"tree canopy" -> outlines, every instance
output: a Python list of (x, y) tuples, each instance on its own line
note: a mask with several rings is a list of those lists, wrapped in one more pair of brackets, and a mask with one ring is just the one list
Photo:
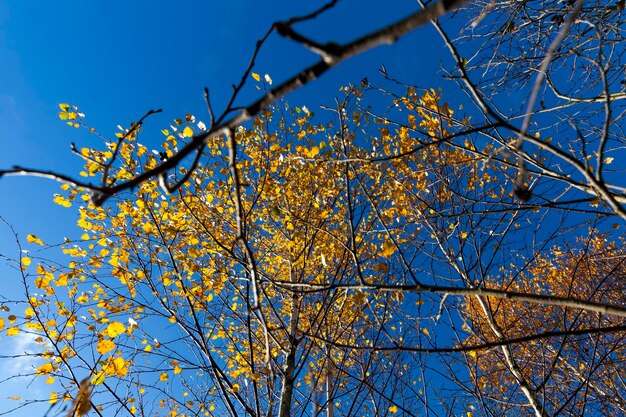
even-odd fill
[[(348, 44), (319, 44), (293, 29), (297, 23), (333, 9), (334, 1), (310, 15), (276, 23), (258, 44), (251, 62), (223, 112), (216, 116), (206, 90), (207, 115), (181, 114), (163, 129), (160, 148), (142, 145), (142, 129), (156, 110), (117, 131), (112, 139), (92, 127), (77, 105), (60, 103), (59, 119), (100, 139), (100, 146), (72, 148), (85, 165), (76, 178), (18, 167), (1, 173), (41, 175), (64, 181), (53, 201), (76, 212), (81, 238), (48, 245), (35, 234), (16, 240), (21, 252), (13, 264), (22, 278), (25, 299), (3, 301), (0, 328), (8, 342), (23, 331), (33, 336), (40, 348), (32, 375), (52, 385), (50, 415), (290, 416), (467, 415), (623, 415), (626, 407), (623, 364), (626, 309), (622, 225), (624, 218), (622, 102), (624, 98), (622, 28), (624, 3), (575, 1), (473, 2), (437, 21), (460, 2), (430, 3), (402, 21)], [(296, 107), (280, 97), (351, 55), (427, 23), (432, 26), (452, 59), (444, 65), (442, 86), (425, 86), (396, 78), (383, 66), (378, 75), (347, 82), (334, 99), (319, 108)], [(255, 73), (254, 58), (272, 30), (317, 52), (322, 60), (276, 87), (270, 74)], [(263, 97), (246, 107), (233, 104), (242, 87), (253, 84)], [(61, 261), (45, 255), (59, 246), (65, 256)]]

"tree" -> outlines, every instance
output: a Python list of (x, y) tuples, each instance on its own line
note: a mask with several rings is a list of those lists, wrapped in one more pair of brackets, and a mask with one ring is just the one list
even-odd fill
[[(221, 116), (215, 118), (207, 95), (209, 126), (186, 114), (165, 130), (161, 149), (151, 150), (137, 142), (144, 121), (154, 110), (97, 148), (73, 149), (86, 162), (81, 177), (99, 179), (99, 186), (47, 172), (19, 168), (3, 172), (40, 174), (67, 181), (54, 201), (66, 207), (78, 206), (82, 241), (66, 242), (62, 250), (73, 259), (64, 265), (23, 255), (16, 266), (23, 278), (27, 305), (12, 307), (0, 324), (8, 336), (30, 331), (41, 345), (41, 362), (32, 374), (62, 385), (50, 399), (71, 398), (63, 412), (70, 415), (90, 405), (96, 414), (245, 415), (383, 415), (620, 414), (624, 408), (620, 365), (626, 313), (621, 270), (625, 255), (606, 223), (624, 220), (623, 189), (619, 184), (621, 143), (619, 78), (621, 7), (587, 8), (580, 1), (557, 6), (541, 2), (473, 4), (452, 18), (469, 22), (457, 40), (451, 40), (440, 21), (431, 21), (453, 58), (448, 73), (471, 98), (470, 105), (443, 101), (444, 91), (402, 83), (382, 68), (380, 83), (367, 80), (345, 87), (333, 106), (323, 108), (323, 116), (274, 100), (356, 52), (403, 33), (456, 5), (434, 3), (406, 20), (347, 45), (319, 44), (294, 31), (293, 25), (331, 8), (274, 25), (272, 29), (318, 52), (324, 59), (275, 89), (253, 72), (254, 58)], [(252, 79), (266, 94), (230, 120), (239, 89)], [(76, 127), (88, 127), (79, 108), (62, 103), (60, 117)], [(529, 95), (525, 108), (503, 112), (512, 86)], [(562, 75), (571, 62), (590, 61), (590, 68), (573, 66), (570, 79)], [(44, 244), (34, 235), (27, 236), (30, 245)], [(585, 85), (581, 73), (598, 84)]]
[[(471, 299), (467, 307), (474, 334), (466, 343), (488, 343), (501, 339), (529, 338), (526, 342), (513, 347), (519, 371), (542, 399), (543, 407), (549, 415), (561, 413), (569, 415), (622, 415), (624, 411), (623, 387), (620, 376), (623, 372), (624, 347), (623, 342), (624, 333), (609, 333), (607, 329), (624, 327), (620, 321), (609, 315), (559, 307), (547, 307), (539, 317), (530, 303), (503, 303), (499, 300), (485, 299), (483, 305)], [(520, 271), (504, 281), (495, 284), (526, 292), (542, 293), (569, 297), (573, 294), (592, 301), (607, 298), (623, 304), (624, 290), (623, 273), (625, 257), (620, 242), (607, 242), (606, 237), (592, 231), (588, 237), (566, 247), (552, 248), (547, 254), (540, 254), (530, 262), (526, 271)], [(503, 412), (519, 393), (504, 351), (492, 349), (482, 353), (474, 353), (471, 357), (477, 386), (493, 407)], [(549, 337), (532, 340), (532, 333), (542, 333)]]
[[(163, 200), (155, 179), (142, 184), (138, 190), (103, 208), (90, 205), (79, 209), (83, 241), (65, 245), (64, 252), (76, 259), (65, 269), (43, 263), (37, 264), (33, 290), (25, 274), (25, 285), (30, 305), (17, 322), (43, 336), (40, 340), (50, 358), (35, 373), (60, 378), (69, 388), (78, 381), (77, 374), (91, 374), (95, 392), (108, 390), (118, 411), (152, 413), (141, 397), (162, 397), (160, 406), (174, 413), (286, 415), (324, 409), (327, 413), (369, 410), (413, 410), (419, 403), (418, 396), (409, 396), (397, 375), (408, 371), (401, 352), (373, 350), (386, 341), (404, 340), (397, 314), (414, 321), (401, 292), (392, 290), (398, 279), (413, 285), (415, 278), (394, 263), (408, 255), (395, 253), (415, 234), (421, 233), (412, 220), (396, 230), (384, 229), (397, 216), (410, 216), (405, 207), (414, 205), (424, 212), (430, 204), (449, 204), (448, 187), (439, 183), (443, 175), (424, 175), (437, 161), (448, 160), (450, 174), (477, 173), (478, 160), (465, 161), (465, 154), (436, 138), (448, 134), (445, 121), (453, 113), (433, 89), (420, 95), (411, 88), (401, 105), (410, 112), (407, 123), (413, 131), (421, 125), (431, 136), (420, 150), (404, 157), (402, 166), (393, 159), (414, 145), (407, 126), (392, 134), (384, 123), (370, 125), (372, 118), (353, 105), (360, 98), (365, 86), (345, 88), (345, 97), (333, 111), (337, 122), (315, 123), (308, 109), (286, 110), (283, 106), (265, 110), (249, 129), (239, 128), (235, 138), (242, 150), (238, 160), (238, 181), (246, 186), (233, 187), (231, 156), (225, 155), (221, 137), (208, 144), (203, 160), (189, 177), (184, 170), (166, 180), (188, 182), (169, 198)], [(107, 170), (112, 179), (122, 179), (156, 163), (156, 155), (137, 143), (138, 129), (127, 135), (118, 152), (124, 164), (111, 170), (101, 160), (112, 157), (112, 151), (79, 150), (86, 161), (84, 176), (94, 176)], [(175, 120), (173, 131), (164, 129), (163, 158), (198, 128), (192, 115)], [(68, 194), (55, 197), (59, 204), (69, 206), (90, 196), (84, 190), (66, 187)], [(377, 133), (365, 149), (356, 142), (355, 129), (359, 128)], [(166, 388), (170, 379), (193, 395), (187, 402)], [(382, 162), (372, 166), (352, 161), (373, 156)], [(419, 199), (414, 193), (431, 187), (441, 190)], [(388, 194), (396, 195), (397, 206), (387, 199)], [(114, 387), (123, 384), (124, 397)], [(203, 374), (208, 381), (195, 385)], [(69, 379), (60, 371), (69, 369)], [(32, 291), (45, 292), (37, 298)]]

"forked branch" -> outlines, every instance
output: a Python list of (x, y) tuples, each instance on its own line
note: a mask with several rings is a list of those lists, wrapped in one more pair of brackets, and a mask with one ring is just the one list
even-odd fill
[[(97, 185), (81, 181), (55, 172), (19, 167), (0, 171), (0, 176), (11, 175), (32, 175), (50, 178), (89, 190), (93, 193), (91, 203), (100, 207), (109, 198), (123, 191), (132, 189), (151, 178), (158, 178), (179, 165), (184, 159), (204, 146), (209, 139), (224, 135), (248, 121), (269, 105), (288, 94), (314, 80), (338, 64), (359, 54), (384, 44), (392, 44), (401, 37), (463, 5), (468, 0), (440, 0), (374, 32), (342, 45), (332, 43), (321, 45), (297, 33), (291, 26), (296, 23), (314, 18), (334, 6), (339, 0), (333, 0), (314, 12), (304, 16), (273, 24), (263, 38), (258, 42), (249, 65), (238, 85), (234, 86), (234, 90), (228, 105), (216, 122), (210, 129), (191, 138), (190, 142), (166, 160), (130, 179), (111, 185), (104, 183)], [(268, 92), (256, 101), (243, 108), (233, 106), (235, 99), (248, 78), (257, 55), (265, 41), (274, 29), (280, 34), (314, 50), (323, 57), (318, 62), (304, 69)], [(225, 120), (227, 115), (236, 109), (240, 110), (237, 115)]]

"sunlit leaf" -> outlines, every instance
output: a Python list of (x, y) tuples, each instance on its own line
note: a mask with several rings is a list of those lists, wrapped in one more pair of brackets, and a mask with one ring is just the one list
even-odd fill
[(33, 234), (28, 234), (27, 237), (27, 242), (30, 243), (35, 243), (39, 245), (44, 246), (44, 244), (42, 240), (35, 235)]
[(125, 325), (120, 322), (114, 321), (109, 324), (106, 329), (106, 334), (111, 338), (113, 338), (120, 334), (124, 333), (125, 331)]
[(111, 341), (106, 339), (103, 339), (98, 342), (96, 349), (100, 354), (105, 354), (115, 349), (115, 345), (116, 344)]
[(382, 248), (382, 252), (381, 250), (380, 255), (386, 258), (387, 258), (391, 256), (395, 253), (396, 249), (396, 247), (392, 241), (388, 240), (387, 240), (383, 243)]
[(6, 333), (8, 337), (9, 336), (16, 336), (20, 333), (20, 329), (18, 327), (14, 326), (8, 328)]
[(43, 364), (37, 368), (36, 374), (39, 375), (48, 374), (52, 372), (53, 371), (53, 367), (52, 364), (48, 363), (45, 363)]

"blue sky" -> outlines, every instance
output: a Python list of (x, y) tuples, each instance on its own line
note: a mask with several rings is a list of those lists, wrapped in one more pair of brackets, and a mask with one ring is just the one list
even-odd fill
[[(126, 126), (150, 109), (163, 108), (164, 112), (149, 119), (140, 142), (155, 148), (161, 139), (159, 130), (166, 127), (171, 119), (190, 113), (206, 119), (202, 90), (206, 86), (210, 88), (214, 106), (218, 113), (230, 93), (230, 85), (238, 81), (257, 40), (274, 21), (309, 12), (323, 3), (319, 1), (298, 2), (274, 1), (253, 2), (245, 0), (217, 1), (100, 1), (66, 2), (0, 0), (0, 169), (16, 164), (77, 175), (82, 164), (68, 149), (73, 141), (80, 147), (96, 145), (95, 139), (85, 131), (72, 129), (57, 118), (58, 103), (75, 103), (87, 116), (87, 123), (106, 135), (113, 135), (118, 124)], [(437, 76), (442, 48), (432, 28), (426, 27), (401, 40), (394, 47), (381, 47), (343, 64), (319, 80), (288, 97), (290, 103), (315, 109), (318, 105), (332, 103), (340, 85), (359, 82), (365, 75), (374, 79), (382, 63), (393, 75), (429, 87), (442, 85)], [(0, 215), (11, 224), (22, 239), (29, 233), (35, 233), (47, 243), (61, 242), (64, 236), (78, 237), (75, 212), (52, 203), (52, 194), (58, 191), (59, 184), (37, 178), (12, 177), (0, 179)], [(383, 26), (415, 10), (417, 6), (413, 0), (397, 0), (382, 7), (380, 1), (344, 0), (332, 11), (314, 22), (298, 26), (304, 33), (318, 40), (344, 42)], [(291, 42), (272, 36), (259, 58), (254, 72), (271, 75), (275, 82), (280, 82), (315, 60), (316, 56)], [(0, 268), (0, 295), (14, 299), (22, 293), (18, 275), (2, 262)], [(0, 253), (18, 258), (15, 241), (7, 228), (0, 226)], [(22, 338), (7, 346), (6, 339), (0, 341), (0, 355), (27, 350), (32, 341)], [(37, 384), (26, 387), (27, 380), (16, 380), (15, 391), (7, 395), (22, 395), (27, 387), (34, 394), (40, 390), (46, 398), (50, 387)], [(24, 366), (27, 371), (30, 364), (13, 362), (0, 367), (0, 378), (15, 373), (15, 366)], [(239, 104), (245, 104), (259, 94), (250, 84)], [(4, 390), (0, 397), (0, 413), (16, 403), (6, 402)], [(32, 415), (28, 408), (23, 415)]]

